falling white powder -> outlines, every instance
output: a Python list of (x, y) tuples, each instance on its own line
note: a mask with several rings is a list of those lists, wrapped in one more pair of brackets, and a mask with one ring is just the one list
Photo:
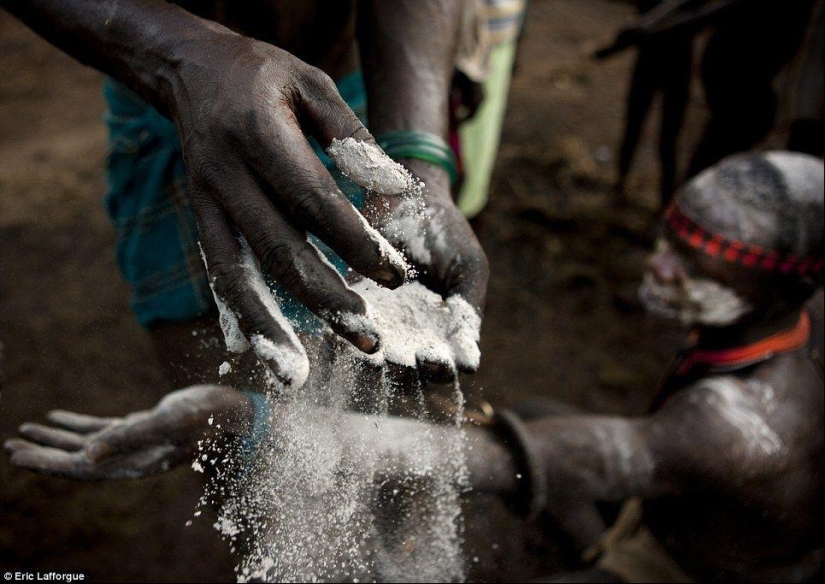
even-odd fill
[[(273, 415), (262, 423), (269, 428), (251, 459), (247, 453), (240, 474), (213, 479), (203, 502), (224, 500), (216, 527), (237, 553), (243, 550), (242, 561), (236, 570), (239, 581), (317, 582), (322, 581), (389, 581), (453, 582), (465, 579), (460, 497), (467, 484), (463, 431), (463, 397), (456, 383), (453, 428), (420, 423), (427, 420), (428, 412), (422, 388), (413, 389), (412, 421), (388, 416), (408, 401), (391, 388), (387, 370), (349, 345), (335, 340), (332, 344), (310, 349), (311, 375), (301, 392), (285, 395), (277, 402), (267, 397)], [(394, 333), (385, 339), (400, 353), (399, 341), (415, 338), (419, 346), (452, 356), (454, 343), (449, 340), (451, 305), (419, 284), (410, 284), (390, 296), (366, 294), (377, 300), (373, 313), (383, 311), (381, 322)], [(417, 317), (438, 320), (439, 326), (403, 332)], [(239, 455), (225, 456), (238, 462)]]
[(230, 364), (226, 361), (224, 361), (219, 367), (219, 368), (218, 372), (220, 377), (222, 377), (232, 371), (232, 368)]
[(388, 235), (403, 248), (412, 260), (422, 265), (429, 265), (432, 261), (432, 255), (426, 239), (426, 234), (421, 227), (421, 223), (419, 219), (415, 214), (409, 213), (403, 213), (390, 222), (387, 228)]
[(413, 182), (411, 175), (405, 168), (388, 157), (380, 148), (373, 144), (348, 137), (343, 140), (334, 139), (327, 151), (327, 153), (339, 169), (349, 178), (363, 187), (380, 194), (387, 195), (397, 195), (409, 190)]

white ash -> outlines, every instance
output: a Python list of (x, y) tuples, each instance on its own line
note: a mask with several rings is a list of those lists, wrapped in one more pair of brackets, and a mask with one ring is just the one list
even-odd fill
[(378, 147), (374, 144), (348, 137), (343, 140), (334, 139), (327, 150), (329, 156), (340, 170), (349, 178), (363, 187), (380, 194), (387, 195), (395, 195), (403, 193), (409, 190), (414, 181), (409, 172), (401, 165), (392, 160)]
[(418, 389), (418, 404), (411, 413), (417, 420), (389, 419), (388, 412), (397, 407), (401, 399), (391, 388), (384, 369), (372, 366), (358, 350), (343, 342), (336, 342), (332, 351), (326, 346), (308, 351), (312, 365), (310, 377), (302, 391), (285, 396), (279, 402), (267, 397), (272, 411), (268, 433), (239, 477), (212, 480), (203, 502), (226, 500), (215, 525), (234, 551), (245, 550), (236, 572), (239, 581), (321, 582), (326, 581), (389, 581), (456, 582), (465, 579), (460, 498), (467, 485), (463, 432), (455, 430), (463, 421), (463, 398), (456, 384), (454, 428), (418, 423), (427, 418), (422, 389)]

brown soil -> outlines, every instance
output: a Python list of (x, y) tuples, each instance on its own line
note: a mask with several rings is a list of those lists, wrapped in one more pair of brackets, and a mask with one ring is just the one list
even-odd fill
[[(633, 14), (629, 4), (606, 0), (534, 0), (520, 54), (490, 206), (478, 220), (478, 231), (493, 265), (483, 340), (484, 367), (465, 387), (497, 405), (512, 404), (529, 396), (549, 396), (591, 411), (634, 414), (643, 411), (660, 372), (682, 334), (642, 315), (635, 306), (634, 291), (655, 224), (657, 174), (652, 140), (642, 148), (633, 182), (637, 205), (614, 209), (609, 201), (613, 159), (622, 127), (623, 102), (632, 54), (598, 65), (587, 56)], [(5, 345), (5, 382), (0, 403), (0, 440), (13, 435), (17, 426), (56, 407), (110, 416), (152, 406), (167, 389), (147, 337), (131, 318), (126, 289), (114, 265), (113, 232), (101, 204), (105, 190), (102, 168), (106, 150), (100, 76), (58, 52), (0, 12), (0, 237), (0, 339)], [(231, 558), (205, 516), (186, 528), (201, 487), (186, 468), (160, 478), (131, 483), (84, 485), (37, 476), (10, 468), (6, 456), (0, 456), (0, 568), (84, 570), (96, 581), (217, 581), (233, 579)], [(475, 579), (522, 580), (560, 566), (552, 544), (533, 528), (518, 523), (492, 501), (474, 501), (468, 519), (469, 558), (478, 557)], [(703, 113), (697, 96), (692, 108), (687, 138), (690, 142)]]

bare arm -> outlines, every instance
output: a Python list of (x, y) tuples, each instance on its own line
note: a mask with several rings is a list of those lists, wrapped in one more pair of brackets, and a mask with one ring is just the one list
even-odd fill
[(223, 28), (201, 19), (172, 4), (157, 0), (132, 0), (128, 2), (84, 0), (59, 1), (51, 0), (0, 0), (0, 5), (54, 45), (81, 61), (123, 82), (162, 112), (169, 114), (175, 86), (178, 82), (175, 69), (183, 57), (185, 47), (202, 38), (206, 34), (221, 34)]
[(612, 45), (599, 50), (595, 54), (596, 58), (604, 59), (631, 47), (644, 40), (676, 33), (688, 33), (695, 34), (721, 17), (753, 0), (665, 0), (661, 4), (640, 17), (636, 23), (622, 30)]
[(547, 499), (551, 505), (555, 495), (593, 500), (620, 500), (632, 497), (652, 498), (688, 492), (736, 489), (753, 476), (772, 471), (782, 461), (786, 446), (767, 422), (764, 403), (746, 382), (735, 378), (721, 377), (707, 380), (674, 396), (656, 414), (638, 418), (591, 416), (551, 417), (526, 423), (527, 437), (525, 445), (545, 482)]
[[(27, 423), (20, 427), (21, 438), (7, 439), (5, 446), (13, 465), (44, 474), (84, 481), (98, 481), (144, 477), (164, 473), (193, 460), (199, 442), (210, 437), (222, 443), (235, 437), (249, 437), (255, 423), (255, 407), (249, 395), (226, 386), (198, 385), (171, 393), (150, 410), (133, 413), (121, 418), (105, 418), (60, 411), (50, 412), (47, 417), (50, 425)], [(369, 448), (352, 449), (378, 461), (379, 474), (384, 478), (404, 475), (414, 468), (429, 468), (451, 456), (456, 428), (432, 425), (409, 419), (345, 414), (334, 417), (341, 441), (355, 445), (369, 444)], [(494, 493), (504, 493), (515, 489), (517, 469), (509, 448), (488, 431), (470, 427), (467, 432), (466, 450), (470, 482), (479, 490)], [(271, 423), (270, 433), (277, 434), (280, 430), (279, 408), (275, 404), (271, 419), (260, 419), (257, 423)]]

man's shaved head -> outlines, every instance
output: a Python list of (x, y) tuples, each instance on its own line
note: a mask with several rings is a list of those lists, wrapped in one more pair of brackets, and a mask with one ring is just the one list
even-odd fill
[(821, 160), (807, 155), (788, 152), (769, 152), (733, 156), (701, 174), (685, 186), (679, 194), (676, 203), (683, 214), (710, 232), (754, 246), (799, 257), (821, 257), (823, 253), (823, 200), (825, 196), (825, 167)]

